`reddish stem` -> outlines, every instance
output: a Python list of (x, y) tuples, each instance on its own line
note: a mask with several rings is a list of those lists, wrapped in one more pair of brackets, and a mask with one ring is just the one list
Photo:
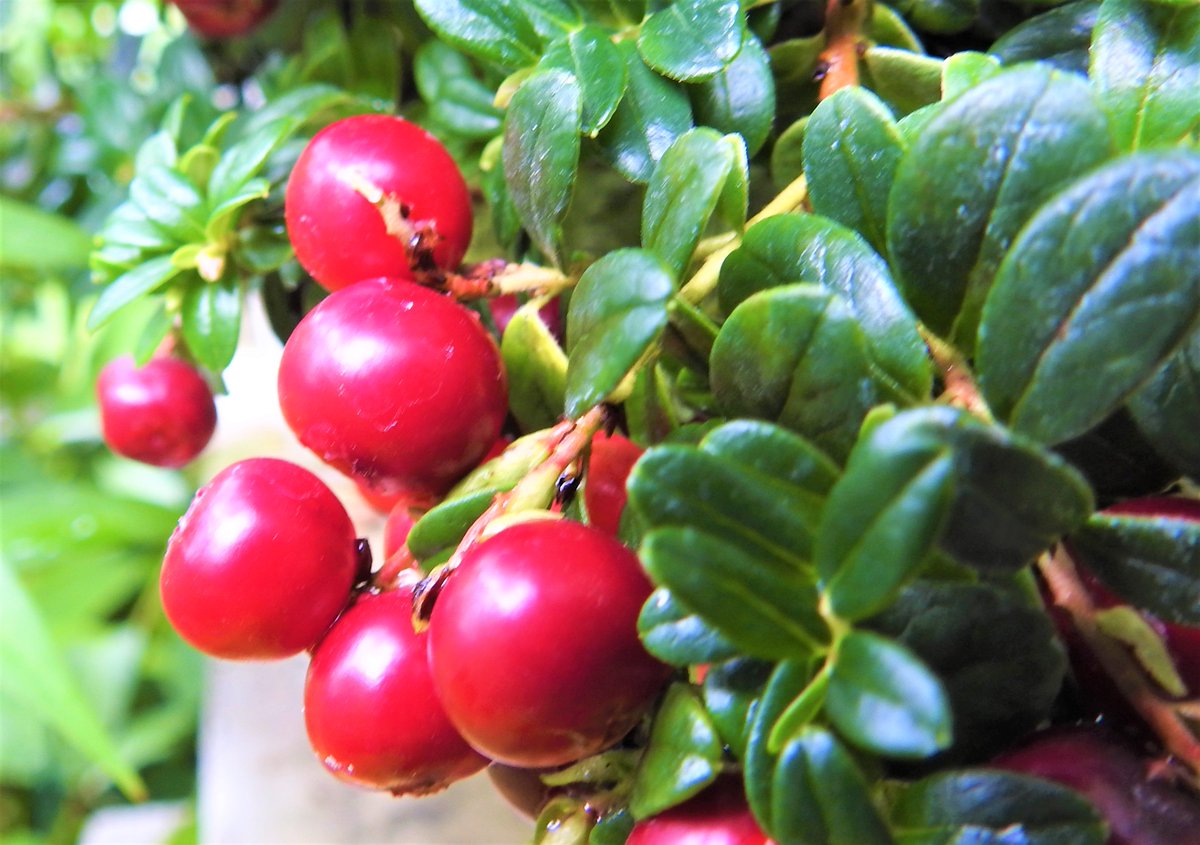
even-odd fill
[(862, 26), (866, 19), (869, 0), (828, 0), (825, 25), (826, 45), (820, 54), (818, 66), (821, 76), (818, 97), (823, 100), (842, 88), (859, 85), (859, 70), (858, 65)]

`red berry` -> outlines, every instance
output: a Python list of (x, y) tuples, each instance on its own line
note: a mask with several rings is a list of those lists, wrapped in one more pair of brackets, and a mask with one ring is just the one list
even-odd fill
[(213, 434), (217, 419), (212, 391), (202, 375), (191, 365), (181, 360), (168, 357), (155, 358), (139, 369), (129, 355), (109, 362), (100, 373), (96, 388), (104, 440), (114, 452), (147, 464), (177, 468), (189, 463), (204, 449)]
[(426, 635), (413, 632), (411, 591), (398, 590), (379, 594), (365, 594), (341, 616), (315, 649), (307, 676), (304, 697), (305, 722), (312, 747), (327, 769), (340, 779), (358, 785), (410, 795), (426, 795), (481, 770), (488, 762), (468, 746), (450, 723), (435, 695), (426, 656)]
[(405, 545), (408, 535), (427, 508), (413, 505), (406, 497), (401, 497), (389, 514), (384, 526), (383, 543), (384, 559), (390, 558)]
[(468, 742), (491, 759), (518, 767), (546, 767), (572, 762), (614, 744), (633, 728), (660, 690), (670, 670), (644, 652), (635, 630), (638, 614), (651, 589), (635, 555), (612, 538), (595, 529), (571, 521), (537, 521), (515, 524), (470, 549), (436, 600), (430, 623), (429, 653), (436, 687), (448, 714)]
[(199, 650), (213, 656), (230, 659), (268, 659), (288, 657), (313, 646), (345, 606), (359, 569), (354, 526), (338, 499), (315, 475), (296, 465), (277, 459), (256, 457), (227, 467), (199, 491), (169, 540), (161, 574), (161, 593), (166, 616), (181, 636)]
[(243, 34), (253, 29), (272, 13), (278, 4), (278, 0), (171, 0), (181, 11), (192, 30), (207, 38), (226, 38)]
[(614, 536), (618, 533), (621, 516), (627, 500), (626, 482), (633, 467), (644, 451), (638, 446), (618, 433), (610, 435), (599, 433), (593, 439), (585, 477), (584, 500), (590, 524)]
[[(516, 312), (521, 305), (516, 294), (505, 294), (488, 299), (488, 302), (493, 319), (500, 334), (503, 335)], [(538, 310), (538, 317), (554, 337), (560, 340), (563, 335), (559, 299), (553, 298)]]
[(758, 826), (747, 806), (739, 778), (725, 777), (682, 805), (672, 808), (657, 816), (637, 822), (625, 845), (770, 845), (770, 841)]
[(474, 313), (441, 294), (408, 282), (375, 278), (338, 291), (321, 302), (299, 323), (284, 348), (278, 376), (279, 399), (285, 419), (300, 441), (325, 461), (383, 494), (440, 495), (482, 458), (495, 441), (508, 411), (506, 381), (498, 348)]
[[(325, 287), (334, 291), (364, 279), (385, 276), (413, 279), (413, 259), (421, 266), (430, 257), (438, 269), (454, 269), (461, 261), (471, 237), (472, 215), (469, 192), (455, 162), (441, 144), (423, 129), (400, 118), (383, 115), (359, 115), (336, 122), (317, 133), (298, 159), (289, 179), (284, 200), (287, 231), (299, 262)], [(414, 237), (420, 245), (413, 251)]]

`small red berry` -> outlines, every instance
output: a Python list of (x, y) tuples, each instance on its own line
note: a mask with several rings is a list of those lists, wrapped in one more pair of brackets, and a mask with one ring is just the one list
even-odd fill
[(508, 411), (506, 381), (498, 348), (475, 314), (447, 297), (409, 282), (374, 278), (333, 293), (304, 317), (285, 344), (278, 375), (279, 400), (285, 419), (301, 442), (328, 463), (383, 494), (440, 495), (481, 460), (495, 441)]
[(271, 14), (278, 5), (279, 0), (170, 0), (179, 8), (192, 30), (205, 37), (215, 39), (237, 36), (248, 32), (257, 26)]
[[(503, 335), (521, 303), (515, 294), (503, 294), (487, 300), (489, 307), (498, 332)], [(561, 340), (563, 336), (560, 303), (557, 297), (544, 304), (537, 312), (540, 320), (555, 338)]]
[(428, 795), (482, 769), (488, 762), (469, 747), (449, 722), (434, 692), (426, 654), (426, 635), (413, 632), (411, 591), (397, 590), (379, 594), (364, 594), (338, 620), (316, 648), (309, 667), (304, 695), (304, 717), (311, 745), (328, 770), (341, 780), (362, 786), (410, 795)]
[(217, 418), (212, 391), (203, 377), (193, 366), (179, 359), (167, 357), (155, 358), (139, 369), (130, 356), (123, 356), (108, 363), (101, 371), (96, 388), (104, 440), (114, 452), (138, 461), (157, 466), (177, 468), (189, 463), (205, 448), (215, 429)]
[(626, 481), (634, 465), (643, 453), (641, 448), (617, 432), (610, 435), (601, 432), (593, 438), (584, 482), (584, 500), (589, 523), (613, 536), (617, 536), (622, 513), (627, 501)]
[(413, 527), (428, 508), (414, 505), (407, 497), (401, 497), (390, 512), (384, 526), (383, 539), (384, 560), (388, 559), (405, 545), (408, 536)]
[(197, 649), (212, 656), (229, 659), (270, 659), (288, 657), (313, 646), (346, 605), (359, 568), (355, 534), (350, 518), (334, 494), (312, 473), (287, 461), (257, 457), (227, 467), (198, 492), (170, 538), (162, 568), (160, 586), (165, 614), (180, 635)]
[(429, 654), (436, 688), (451, 720), (472, 746), (493, 760), (518, 767), (544, 767), (565, 764), (595, 753), (617, 742), (636, 725), (667, 679), (669, 669), (649, 656), (637, 638), (637, 616), (652, 588), (633, 553), (605, 533), (572, 521), (536, 521), (512, 525), (468, 550), (436, 600), (430, 622)]
[(472, 214), (469, 191), (452, 157), (431, 134), (402, 118), (384, 115), (362, 115), (339, 120), (317, 133), (296, 162), (284, 194), (287, 231), (299, 262), (325, 287), (333, 291), (364, 279), (385, 276), (411, 279), (427, 260), (442, 270), (454, 269), (461, 261), (472, 235)]
[(748, 808), (739, 777), (724, 777), (695, 797), (652, 818), (637, 822), (630, 834), (625, 845), (772, 845), (758, 826)]

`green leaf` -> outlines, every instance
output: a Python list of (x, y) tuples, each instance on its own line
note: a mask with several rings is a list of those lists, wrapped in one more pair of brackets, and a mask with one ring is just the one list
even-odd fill
[(723, 411), (731, 416), (747, 416), (776, 421), (804, 435), (838, 461), (844, 459), (854, 441), (860, 422), (876, 399), (865, 338), (850, 309), (840, 297), (817, 285), (791, 285), (755, 294), (735, 308), (714, 341), (710, 366), (711, 389)]
[(561, 224), (571, 199), (579, 163), (581, 106), (579, 86), (574, 77), (561, 71), (543, 70), (530, 77), (512, 97), (504, 122), (503, 165), (510, 196), (524, 227), (539, 250), (558, 265), (562, 231)]
[(981, 0), (900, 0), (895, 4), (908, 21), (918, 28), (933, 33), (953, 33), (963, 31), (980, 15)]
[(1200, 204), (1200, 155), (1193, 153), (1141, 154), (1119, 160), (1089, 175), (1043, 207), (1024, 229), (1000, 267), (981, 321), (977, 368), (981, 389), (993, 412), (1016, 431), (1045, 443), (1058, 443), (1089, 430), (1156, 374), (1188, 337), (1200, 316), (1200, 227), (1195, 226), (1195, 210)]
[(98, 240), (103, 245), (117, 245), (134, 247), (140, 250), (161, 250), (172, 246), (173, 241), (165, 236), (162, 230), (133, 202), (125, 202), (120, 205), (109, 215), (99, 233)]
[(538, 312), (543, 303), (539, 300), (533, 300), (523, 305), (516, 311), (505, 330), (501, 343), (501, 350), (509, 385), (509, 409), (523, 430), (529, 431), (553, 425), (561, 416), (564, 404), (566, 385), (567, 357), (550, 331), (542, 321)]
[(1106, 0), (1101, 4), (1090, 56), (1089, 74), (1111, 119), (1114, 133), (1121, 150), (1174, 144), (1200, 129), (1200, 5), (1161, 5), (1133, 0)]
[(1002, 68), (998, 58), (982, 53), (971, 51), (964, 51), (950, 55), (943, 63), (942, 74), (942, 98), (949, 101), (1000, 72)]
[(644, 250), (622, 249), (607, 254), (583, 273), (572, 296), (568, 314), (567, 333), (569, 357), (567, 376), (567, 416), (577, 417), (609, 395), (659, 337), (667, 322), (667, 304), (675, 290), (673, 276), (657, 256)]
[(700, 80), (714, 75), (732, 61), (741, 48), (745, 31), (745, 17), (739, 0), (674, 0), (670, 4), (654, 13), (642, 24), (637, 41), (638, 50), (648, 66), (670, 78), (682, 81)]
[(810, 581), (798, 572), (790, 573), (768, 565), (736, 546), (692, 528), (661, 528), (650, 533), (642, 543), (640, 554), (644, 567), (656, 583), (667, 586), (684, 603), (749, 655), (773, 659), (807, 655), (824, 648), (830, 634), (817, 610), (817, 593)]
[(748, 736), (756, 706), (774, 667), (772, 663), (746, 658), (739, 658), (710, 666), (702, 685), (704, 703), (722, 739), (733, 751), (736, 758), (743, 760), (746, 756)]
[(221, 373), (232, 359), (236, 349), (241, 320), (242, 302), (241, 290), (235, 279), (230, 279), (215, 283), (197, 282), (188, 287), (181, 307), (182, 331), (189, 351), (202, 366), (214, 373)]
[(801, 492), (809, 494), (813, 497), (809, 503), (793, 502), (789, 504), (795, 512), (819, 514), (821, 502), (837, 480), (840, 470), (827, 456), (807, 440), (784, 428), (760, 421), (738, 420), (717, 426), (707, 433), (699, 444), (702, 452), (735, 461), (743, 468), (763, 475), (758, 484), (765, 485), (781, 482), (791, 488), (793, 496)]
[(826, 699), (825, 713), (836, 729), (858, 748), (887, 757), (914, 758), (927, 757), (949, 746), (952, 737), (950, 708), (946, 693), (939, 679), (908, 649), (893, 640), (862, 631), (852, 631), (840, 640), (834, 652)]
[(48, 270), (82, 268), (87, 266), (92, 245), (89, 233), (65, 216), (47, 213), (35, 207), (0, 194), (0, 270), (21, 269)]
[(620, 174), (631, 181), (641, 183), (648, 181), (657, 162), (678, 136), (692, 127), (691, 109), (686, 93), (679, 87), (650, 70), (641, 59), (632, 43), (625, 41), (617, 45), (625, 62), (627, 81), (625, 94), (609, 122), (598, 137), (603, 152)]
[(931, 390), (932, 373), (924, 345), (917, 331), (915, 319), (896, 291), (886, 265), (858, 234), (822, 216), (789, 214), (768, 218), (747, 230), (741, 246), (727, 257), (720, 271), (718, 290), (721, 307), (728, 313), (754, 292), (800, 281), (813, 281), (840, 295), (850, 307), (869, 345), (873, 378), (891, 401), (907, 402), (924, 400)]
[(1195, 422), (1200, 419), (1200, 330), (1193, 330), (1183, 345), (1158, 373), (1129, 399), (1128, 407), (1138, 427), (1161, 455), (1185, 474), (1193, 478), (1200, 478), (1200, 439), (1195, 436)]
[[(760, 825), (768, 831), (774, 828), (773, 782), (778, 756), (769, 750), (769, 739), (773, 727), (792, 701), (806, 689), (814, 674), (814, 660), (786, 660), (775, 665), (760, 695), (752, 699), (746, 711), (747, 729), (743, 759), (746, 796), (753, 814)], [(750, 689), (742, 694), (749, 695)]]
[(1050, 616), (1019, 593), (983, 584), (917, 582), (904, 589), (894, 604), (869, 622), (872, 628), (904, 644), (934, 672), (946, 689), (952, 713), (954, 744), (948, 753), (954, 759), (986, 759), (1010, 745), (1014, 736), (1023, 736), (1049, 717), (1067, 667), (1065, 654)]
[(163, 167), (153, 167), (138, 171), (130, 186), (130, 199), (155, 223), (175, 237), (183, 241), (202, 238), (204, 234), (204, 200), (196, 187), (183, 176)]
[(737, 133), (743, 137), (748, 154), (752, 156), (764, 145), (772, 130), (775, 114), (775, 86), (770, 57), (756, 36), (748, 32), (740, 50), (731, 62), (713, 76), (689, 86), (688, 91), (697, 124), (707, 126), (727, 134)]
[(571, 74), (579, 82), (582, 101), (581, 131), (593, 137), (610, 121), (625, 93), (627, 73), (624, 59), (607, 31), (595, 26), (586, 26), (568, 34), (548, 47), (541, 61), (541, 67), (561, 69)]
[(494, 105), (492, 90), (475, 78), (469, 61), (454, 49), (439, 40), (428, 40), (419, 47), (413, 61), (414, 80), (422, 99), (428, 104), (430, 120), (445, 126), (455, 134), (472, 139), (485, 139), (493, 136), (501, 129), (503, 112)]
[(268, 138), (278, 129), (279, 121), (292, 121), (299, 127), (312, 121), (324, 112), (339, 106), (352, 106), (355, 112), (372, 111), (360, 101), (352, 99), (344, 90), (328, 84), (313, 84), (301, 87), (272, 98), (259, 110), (249, 114), (237, 122), (237, 139), (248, 140), (261, 133)]
[(213, 170), (209, 180), (208, 190), (209, 214), (214, 218), (227, 207), (230, 201), (246, 194), (251, 184), (260, 189), (265, 180), (256, 179), (271, 154), (292, 135), (300, 125), (300, 121), (292, 117), (285, 117), (264, 126), (226, 150)]
[[(1077, 792), (1057, 784), (1031, 777), (998, 771), (965, 769), (938, 773), (906, 788), (892, 808), (892, 825), (906, 842), (929, 843), (968, 842), (992, 845), (1018, 841), (1025, 845), (1104, 845), (1108, 836), (1107, 827), (1092, 804)], [(1020, 840), (1013, 840), (1014, 831), (1020, 831)]]
[(133, 353), (137, 366), (142, 367), (150, 360), (170, 331), (173, 326), (173, 318), (166, 306), (166, 302), (161, 302), (152, 312), (142, 332), (139, 336)]
[(723, 754), (722, 746), (713, 724), (697, 692), (689, 684), (677, 683), (669, 687), (655, 715), (647, 747), (634, 776), (629, 802), (629, 809), (637, 820), (651, 817), (683, 802), (698, 793), (715, 780), (721, 770)]
[(5, 670), (0, 675), (0, 696), (9, 701), (16, 701), (36, 714), (65, 740), (103, 770), (130, 800), (138, 800), (146, 797), (146, 789), (136, 772), (121, 756), (113, 740), (106, 731), (92, 705), (79, 688), (70, 668), (52, 641), (41, 616), (6, 561), (0, 565), (0, 656)]
[(864, 63), (869, 87), (899, 115), (905, 115), (938, 101), (941, 95), (942, 60), (908, 50), (881, 46), (872, 46), (864, 53)]
[(738, 654), (737, 647), (701, 618), (684, 606), (666, 588), (658, 588), (648, 598), (639, 615), (638, 632), (648, 652), (660, 660), (672, 665), (683, 666), (695, 665), (728, 659)]
[(1110, 589), (1126, 601), (1167, 621), (1183, 625), (1200, 626), (1200, 507), (1188, 517), (1183, 515), (1123, 514), (1095, 514), (1081, 530), (1068, 537), (1073, 554)]
[(680, 135), (657, 163), (646, 190), (642, 213), (641, 240), (645, 248), (656, 253), (671, 270), (676, 278), (680, 278), (690, 262), (697, 243), (716, 207), (727, 178), (734, 169), (734, 162), (745, 154), (740, 139), (720, 135), (711, 129), (697, 128)]
[(1002, 259), (1020, 228), (1044, 202), (1073, 179), (1110, 157), (1112, 149), (1106, 120), (1084, 80), (1034, 65), (1000, 73), (952, 101), (933, 117), (898, 165), (888, 209), (888, 246), (900, 288), (918, 316), (936, 333), (952, 338), (967, 354), (973, 349), (981, 307)]
[(238, 190), (229, 195), (219, 204), (214, 206), (210, 212), (205, 231), (207, 242), (212, 243), (220, 243), (236, 226), (237, 213), (249, 203), (269, 197), (271, 184), (266, 178), (253, 178), (244, 183)]
[(1059, 70), (1086, 75), (1092, 34), (1099, 16), (1100, 4), (1092, 0), (1078, 0), (1043, 12), (1018, 24), (1003, 34), (990, 48), (989, 53), (998, 57), (1003, 64), (1010, 65), (1031, 61), (1041, 61)]
[(442, 40), (470, 54), (507, 69), (513, 69), (534, 64), (540, 55), (540, 36), (518, 3), (508, 0), (414, 0), (414, 6), (425, 22)]
[(477, 491), (458, 497), (449, 497), (423, 515), (409, 532), (406, 544), (415, 558), (424, 561), (444, 550), (455, 546), (479, 516), (485, 513), (498, 489), (491, 488)]
[(849, 87), (838, 91), (819, 105), (808, 120), (803, 143), (804, 169), (813, 210), (858, 231), (881, 254), (886, 251), (886, 220), (888, 196), (896, 166), (906, 146), (887, 107), (863, 88)]
[(179, 273), (180, 269), (173, 265), (170, 254), (149, 260), (119, 277), (104, 289), (89, 314), (87, 325), (89, 330), (94, 331), (109, 321), (120, 309), (160, 287)]

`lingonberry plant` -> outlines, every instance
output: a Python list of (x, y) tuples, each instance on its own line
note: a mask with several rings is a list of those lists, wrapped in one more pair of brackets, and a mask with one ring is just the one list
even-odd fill
[[(1195, 638), (1176, 639), (1165, 626), (1200, 627), (1200, 524), (1193, 513), (1200, 468), (1200, 7), (1185, 0), (1108, 0), (1044, 5), (703, 0), (498, 0), (488, 3), (419, 1), (379, 22), (403, 28), (414, 87), (389, 104), (361, 95), (366, 66), (334, 88), (261, 68), (250, 79), (271, 96), (196, 128), (182, 103), (141, 150), (129, 196), (102, 228), (93, 264), (105, 287), (90, 318), (95, 326), (143, 296), (160, 303), (140, 349), (171, 335), (215, 374), (232, 356), (243, 295), (260, 290), (284, 346), (279, 404), (301, 442), (386, 501), (402, 493), (411, 524), (366, 578), (347, 522), (324, 492), (287, 511), (269, 486), (239, 487), (236, 466), (199, 497), (168, 548), (162, 583), (167, 614), (201, 648), (235, 657), (313, 649), (306, 710), (315, 753), (343, 779), (398, 792), (429, 792), (492, 761), (519, 770), (541, 843), (765, 842), (806, 845), (1012, 841), (1081, 844), (1185, 842), (1151, 805), (1196, 814), (1200, 750)], [(1135, 755), (1099, 733), (1055, 747), (1046, 736), (1096, 715), (1142, 742)], [(255, 544), (226, 543), (220, 524), (247, 525)], [(566, 319), (563, 334), (539, 315), (553, 301)], [(1033, 765), (1049, 746), (1078, 761)], [(1102, 675), (1114, 703), (1100, 701), (1087, 673)], [(378, 13), (347, 5), (350, 29)], [(502, 431), (516, 438), (496, 456), (486, 454)]]

